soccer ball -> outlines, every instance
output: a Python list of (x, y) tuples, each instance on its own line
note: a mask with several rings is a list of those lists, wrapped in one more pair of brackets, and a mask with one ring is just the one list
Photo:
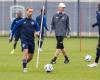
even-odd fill
[(53, 68), (52, 64), (47, 64), (44, 66), (44, 70), (47, 72), (52, 72)]
[(89, 62), (90, 60), (91, 62), (92, 56), (91, 55), (86, 55), (84, 60)]

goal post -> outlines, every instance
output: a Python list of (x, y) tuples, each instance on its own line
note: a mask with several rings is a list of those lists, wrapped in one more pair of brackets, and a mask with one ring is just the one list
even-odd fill
[(11, 23), (16, 17), (16, 13), (20, 12), (21, 13), (23, 18), (25, 17), (25, 7), (21, 5), (14, 5), (10, 7), (10, 17)]

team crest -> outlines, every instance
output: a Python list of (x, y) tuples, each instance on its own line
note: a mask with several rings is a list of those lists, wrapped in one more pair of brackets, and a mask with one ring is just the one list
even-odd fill
[(32, 25), (34, 25), (34, 22), (31, 22)]
[(22, 45), (23, 49), (25, 46), (24, 42)]
[(63, 16), (62, 19), (65, 19)]
[(26, 24), (26, 22), (23, 23)]
[(60, 17), (56, 16), (57, 19)]

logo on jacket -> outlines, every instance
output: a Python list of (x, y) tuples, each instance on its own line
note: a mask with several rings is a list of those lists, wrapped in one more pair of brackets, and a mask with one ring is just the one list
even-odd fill
[(57, 19), (60, 17), (56, 16)]
[(34, 22), (31, 22), (32, 25), (34, 25)]
[(23, 23), (26, 24), (26, 22)]
[(27, 45), (23, 43), (22, 46), (23, 48)]
[(62, 19), (65, 19), (63, 16)]

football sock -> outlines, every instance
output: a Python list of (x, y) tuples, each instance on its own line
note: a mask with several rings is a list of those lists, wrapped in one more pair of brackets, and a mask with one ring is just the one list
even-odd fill
[(16, 49), (16, 47), (17, 43), (14, 44), (14, 49)]
[(42, 48), (43, 41), (41, 41), (40, 44), (40, 48)]
[(27, 60), (25, 59), (23, 59), (23, 68), (27, 68)]
[(67, 61), (68, 59), (68, 57), (66, 56), (64, 56)]
[[(40, 41), (40, 48), (42, 48), (43, 41)], [(38, 41), (38, 47), (39, 45), (39, 39)]]
[(27, 62), (28, 63), (33, 59), (28, 59)]
[(95, 60), (96, 63), (98, 63), (99, 59), (99, 57), (96, 57)]
[(57, 57), (55, 57), (51, 60), (53, 61), (56, 61)]

